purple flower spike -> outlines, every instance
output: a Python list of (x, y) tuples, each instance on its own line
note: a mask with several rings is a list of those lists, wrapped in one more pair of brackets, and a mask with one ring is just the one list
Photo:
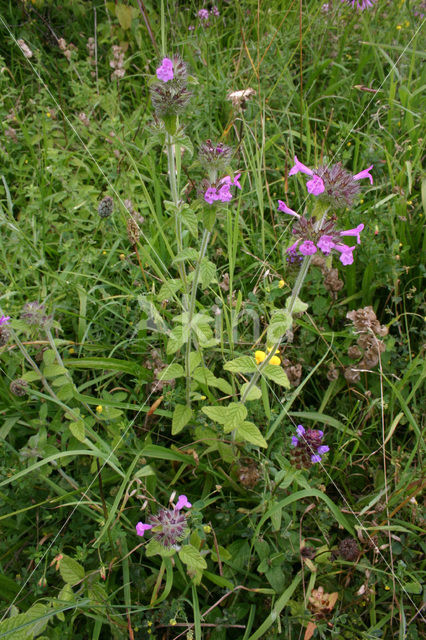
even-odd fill
[(10, 318), (11, 317), (2, 315), (0, 318), (0, 326), (6, 325), (10, 324), (9, 323)]
[(317, 247), (315, 245), (312, 241), (306, 240), (299, 247), (299, 252), (306, 256), (311, 255), (312, 255), (317, 251)]
[(318, 454), (322, 455), (328, 452), (329, 451), (329, 447), (326, 445), (320, 445), (317, 450)]
[(364, 178), (368, 178), (370, 181), (371, 186), (373, 183), (373, 179), (370, 173), (369, 173), (373, 167), (375, 165), (371, 165), (369, 168), (364, 170), (353, 176), (353, 180), (359, 180)]
[(168, 58), (164, 58), (160, 66), (156, 69), (157, 78), (161, 81), (166, 82), (173, 79), (174, 77), (173, 64), (172, 60)]
[(294, 217), (300, 218), (300, 215), (288, 207), (283, 201), (279, 200), (278, 201), (278, 210), (283, 212), (289, 215), (296, 216)]
[(342, 236), (353, 236), (357, 238), (357, 243), (360, 244), (360, 234), (363, 229), (364, 229), (364, 225), (365, 224), (361, 223), (356, 228), (344, 231), (341, 231), (339, 235)]
[(293, 463), (298, 469), (303, 468), (308, 468), (313, 464), (321, 462), (321, 456), (329, 450), (328, 445), (322, 445), (323, 432), (319, 430), (309, 429), (305, 429), (302, 425), (298, 425), (296, 432), (299, 437), (292, 436), (291, 441), (293, 448), (291, 452), (291, 458)]
[(178, 500), (175, 507), (175, 511), (178, 511), (185, 507), (187, 508), (191, 508), (192, 504), (190, 503), (185, 495), (178, 495)]
[(298, 425), (296, 429), (296, 433), (301, 437), (303, 436), (305, 432), (305, 428), (301, 425)]
[(317, 196), (324, 192), (325, 188), (323, 180), (319, 176), (315, 175), (314, 174), (313, 178), (306, 183), (307, 189), (310, 194)]
[(288, 175), (291, 176), (296, 174), (299, 172), (301, 172), (311, 176), (313, 175), (313, 171), (309, 168), (300, 162), (298, 160), (296, 155), (294, 159), (295, 164), (290, 170)]
[(152, 525), (141, 523), (143, 522), (138, 522), (136, 526), (136, 531), (137, 535), (142, 537), (143, 536), (145, 531), (148, 530), (152, 529), (153, 527)]
[(291, 439), (292, 445), (292, 446), (296, 447), (297, 446), (299, 441), (297, 437), (293, 435)]

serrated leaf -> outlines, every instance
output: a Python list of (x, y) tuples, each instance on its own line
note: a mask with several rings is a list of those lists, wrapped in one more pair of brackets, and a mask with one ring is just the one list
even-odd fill
[(73, 384), (69, 382), (68, 384), (64, 384), (57, 392), (56, 394), (59, 400), (60, 400), (64, 402), (74, 397), (74, 388)]
[(183, 563), (187, 565), (188, 569), (193, 571), (200, 570), (207, 568), (207, 564), (205, 560), (197, 549), (191, 545), (184, 545), (178, 553), (180, 559)]
[(192, 351), (189, 355), (189, 369), (191, 374), (195, 368), (201, 363), (202, 359), (201, 354), (197, 351)]
[(175, 263), (182, 262), (187, 260), (191, 261), (195, 261), (197, 260), (199, 256), (199, 252), (193, 248), (185, 248), (176, 255), (173, 261), (173, 263)]
[(163, 557), (172, 557), (175, 553), (175, 549), (171, 548), (167, 548), (160, 544), (158, 541), (152, 538), (148, 543), (145, 548), (145, 552), (147, 557), (151, 557), (155, 555), (159, 555)]
[(240, 403), (231, 403), (226, 406), (212, 406), (202, 407), (202, 410), (210, 419), (223, 425), (225, 433), (229, 432), (236, 428), (242, 422), (243, 422), (247, 415), (247, 409)]
[(64, 554), (60, 562), (59, 569), (62, 579), (67, 583), (73, 586), (83, 580), (85, 576), (85, 572), (83, 566), (74, 559)]
[(172, 424), (172, 435), (178, 434), (186, 425), (191, 419), (193, 414), (192, 410), (189, 406), (185, 405), (180, 405), (176, 405), (173, 413)]
[(43, 362), (45, 366), (51, 365), (55, 362), (56, 358), (54, 351), (51, 349), (47, 349), (43, 354)]
[(280, 366), (276, 365), (266, 365), (262, 371), (262, 375), (283, 387), (289, 390), (290, 386), (290, 383), (287, 376), (285, 372)]
[(176, 293), (180, 290), (182, 284), (180, 279), (172, 279), (165, 282), (161, 287), (159, 292), (156, 297), (159, 302), (173, 298)]
[[(309, 305), (303, 302), (297, 297), (296, 298), (293, 306), (292, 313), (302, 313), (307, 310), (307, 309)], [(292, 297), (287, 297), (285, 305), (286, 309), (288, 309), (290, 304), (291, 298)]]
[(81, 442), (85, 442), (85, 426), (84, 421), (81, 419), (77, 421), (70, 422), (69, 427), (72, 434), (77, 440)]
[(268, 445), (257, 426), (251, 422), (245, 421), (237, 426), (237, 435), (247, 441), (257, 446), (267, 448)]
[(218, 378), (206, 367), (199, 367), (192, 372), (192, 378), (198, 382), (199, 384), (203, 384), (220, 390), (224, 393), (228, 394), (232, 394), (232, 387), (227, 381), (222, 378)]
[(67, 370), (63, 366), (56, 364), (49, 364), (51, 365), (46, 365), (43, 370), (44, 376), (47, 378), (55, 377), (61, 375), (66, 374)]
[(292, 317), (287, 311), (281, 310), (274, 313), (271, 320), (267, 333), (267, 339), (268, 343), (273, 344), (277, 342), (286, 332), (292, 325)]
[(177, 351), (188, 341), (189, 337), (189, 328), (179, 325), (173, 329), (170, 333), (169, 338), (167, 344), (166, 351), (167, 355), (172, 355)]
[(162, 381), (166, 381), (175, 379), (184, 376), (185, 374), (183, 367), (179, 364), (169, 364), (158, 376), (158, 380)]
[(183, 223), (188, 229), (193, 237), (196, 239), (198, 236), (198, 219), (196, 215), (192, 209), (188, 208), (184, 208), (178, 213)]
[(251, 356), (240, 356), (231, 361), (227, 362), (224, 366), (224, 369), (233, 373), (252, 373), (256, 372), (257, 368), (255, 359)]
[[(246, 396), (246, 401), (251, 401), (260, 399), (262, 395), (261, 391), (258, 387), (254, 386), (250, 389), (250, 391), (247, 397)], [(241, 387), (240, 392), (241, 396), (243, 396), (247, 387), (249, 386), (249, 383), (244, 383)]]
[(201, 261), (200, 266), (200, 270), (201, 284), (202, 288), (206, 288), (212, 283), (217, 281), (216, 268), (215, 264), (210, 261), (204, 257)]

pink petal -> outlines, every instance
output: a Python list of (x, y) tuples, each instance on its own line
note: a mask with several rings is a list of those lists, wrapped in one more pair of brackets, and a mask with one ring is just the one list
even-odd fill
[(283, 201), (279, 200), (278, 201), (278, 210), (290, 215), (300, 218), (300, 215), (298, 214), (287, 206)]
[(370, 173), (369, 173), (373, 167), (375, 165), (371, 165), (369, 168), (364, 170), (353, 176), (354, 181), (355, 180), (359, 180), (364, 178), (368, 178), (370, 180), (371, 186), (373, 183), (373, 179)]
[(136, 531), (137, 535), (142, 537), (144, 534), (145, 530), (148, 530), (153, 528), (153, 526), (148, 524), (145, 524), (141, 522), (138, 522), (136, 526)]
[(313, 171), (309, 168), (300, 162), (298, 160), (296, 155), (295, 154), (294, 160), (295, 164), (290, 170), (288, 175), (291, 176), (296, 174), (299, 172), (301, 172), (311, 176), (312, 174), (313, 176)]
[(308, 240), (309, 241), (304, 241), (299, 247), (299, 252), (306, 256), (311, 255), (312, 255), (317, 251), (317, 247), (316, 246), (313, 242)]
[(192, 504), (190, 503), (185, 495), (180, 495), (179, 494), (177, 503), (174, 510), (178, 511), (184, 507), (188, 508), (192, 508)]
[(364, 224), (362, 223), (355, 228), (344, 231), (342, 231), (338, 234), (341, 236), (353, 236), (357, 238), (357, 243), (360, 244), (360, 234), (361, 232), (364, 228)]
[(324, 192), (325, 188), (323, 180), (318, 176), (314, 175), (312, 179), (306, 183), (307, 189), (310, 194), (317, 196)]

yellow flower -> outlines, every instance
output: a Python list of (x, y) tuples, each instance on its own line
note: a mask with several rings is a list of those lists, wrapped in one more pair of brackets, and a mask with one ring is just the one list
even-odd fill
[(209, 534), (211, 531), (211, 527), (208, 525), (204, 525), (203, 528), (204, 533)]
[(385, 590), (389, 591), (390, 589), (391, 588), (387, 585), (385, 585), (384, 589), (385, 587)]
[[(269, 354), (272, 350), (272, 347), (268, 347), (267, 350)], [(279, 350), (277, 349), (275, 352), (275, 354), (279, 354)]]
[(264, 351), (258, 350), (256, 350), (254, 355), (256, 360), (256, 362), (258, 365), (264, 361), (266, 357), (266, 353)]
[(281, 360), (278, 356), (274, 355), (271, 359), (269, 363), (272, 365), (280, 365), (281, 361)]
[(278, 284), (278, 286), (281, 290), (285, 285), (285, 281), (281, 279)]
[(49, 111), (46, 113), (46, 117), (49, 118), (51, 117), (51, 113)]
[(75, 353), (75, 350), (72, 346), (70, 349), (69, 347), (68, 353), (71, 355)]
[(178, 622), (174, 619), (171, 619), (170, 618), (169, 623), (171, 626), (175, 626), (177, 623)]
[(401, 25), (397, 25), (396, 28), (397, 30), (401, 30), (402, 28), (402, 26)]
[(125, 258), (125, 254), (121, 253), (119, 256), (120, 260), (124, 260)]
[(96, 412), (100, 414), (101, 413), (103, 412), (103, 407), (102, 405), (98, 405), (96, 408)]
[(102, 251), (102, 255), (107, 255), (107, 251), (103, 250), (105, 251)]

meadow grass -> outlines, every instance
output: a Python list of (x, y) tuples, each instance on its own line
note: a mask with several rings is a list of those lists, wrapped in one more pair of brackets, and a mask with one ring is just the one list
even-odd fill
[[(1, 164), (0, 201), (2, 288), (0, 295), (0, 332), (0, 638), (142, 639), (253, 640), (260, 638), (420, 639), (421, 635), (424, 558), (422, 495), (424, 487), (422, 413), (424, 409), (424, 221), (426, 186), (421, 164), (424, 153), (424, 33), (421, 3), (379, 0), (362, 13), (345, 3), (286, 0), (224, 2), (202, 4), (162, 0), (110, 2), (73, 0), (2, 1), (0, 11)], [(303, 174), (289, 175), (296, 155), (308, 168), (341, 163), (352, 176), (372, 165), (373, 184), (362, 179), (358, 199), (337, 211), (338, 230), (365, 225), (351, 265), (343, 265), (337, 257), (291, 263), (287, 249), (295, 241), (296, 219), (277, 210), (279, 199), (318, 226), (329, 215), (307, 191)], [(155, 97), (171, 86), (191, 92), (190, 101), (177, 118), (160, 110)], [(230, 158), (218, 171), (198, 153), (207, 140), (232, 147)], [(234, 186), (229, 203), (206, 203), (206, 187), (220, 190), (222, 177), (240, 175), (241, 190)], [(176, 58), (172, 83), (164, 82), (155, 74), (164, 59), (179, 55), (186, 64), (188, 76), (179, 81)], [(240, 107), (228, 94), (252, 88)], [(320, 444), (329, 448), (315, 465), (309, 460)], [(308, 440), (295, 430), (301, 423), (311, 436)], [(139, 537), (136, 524), (150, 524)]]

